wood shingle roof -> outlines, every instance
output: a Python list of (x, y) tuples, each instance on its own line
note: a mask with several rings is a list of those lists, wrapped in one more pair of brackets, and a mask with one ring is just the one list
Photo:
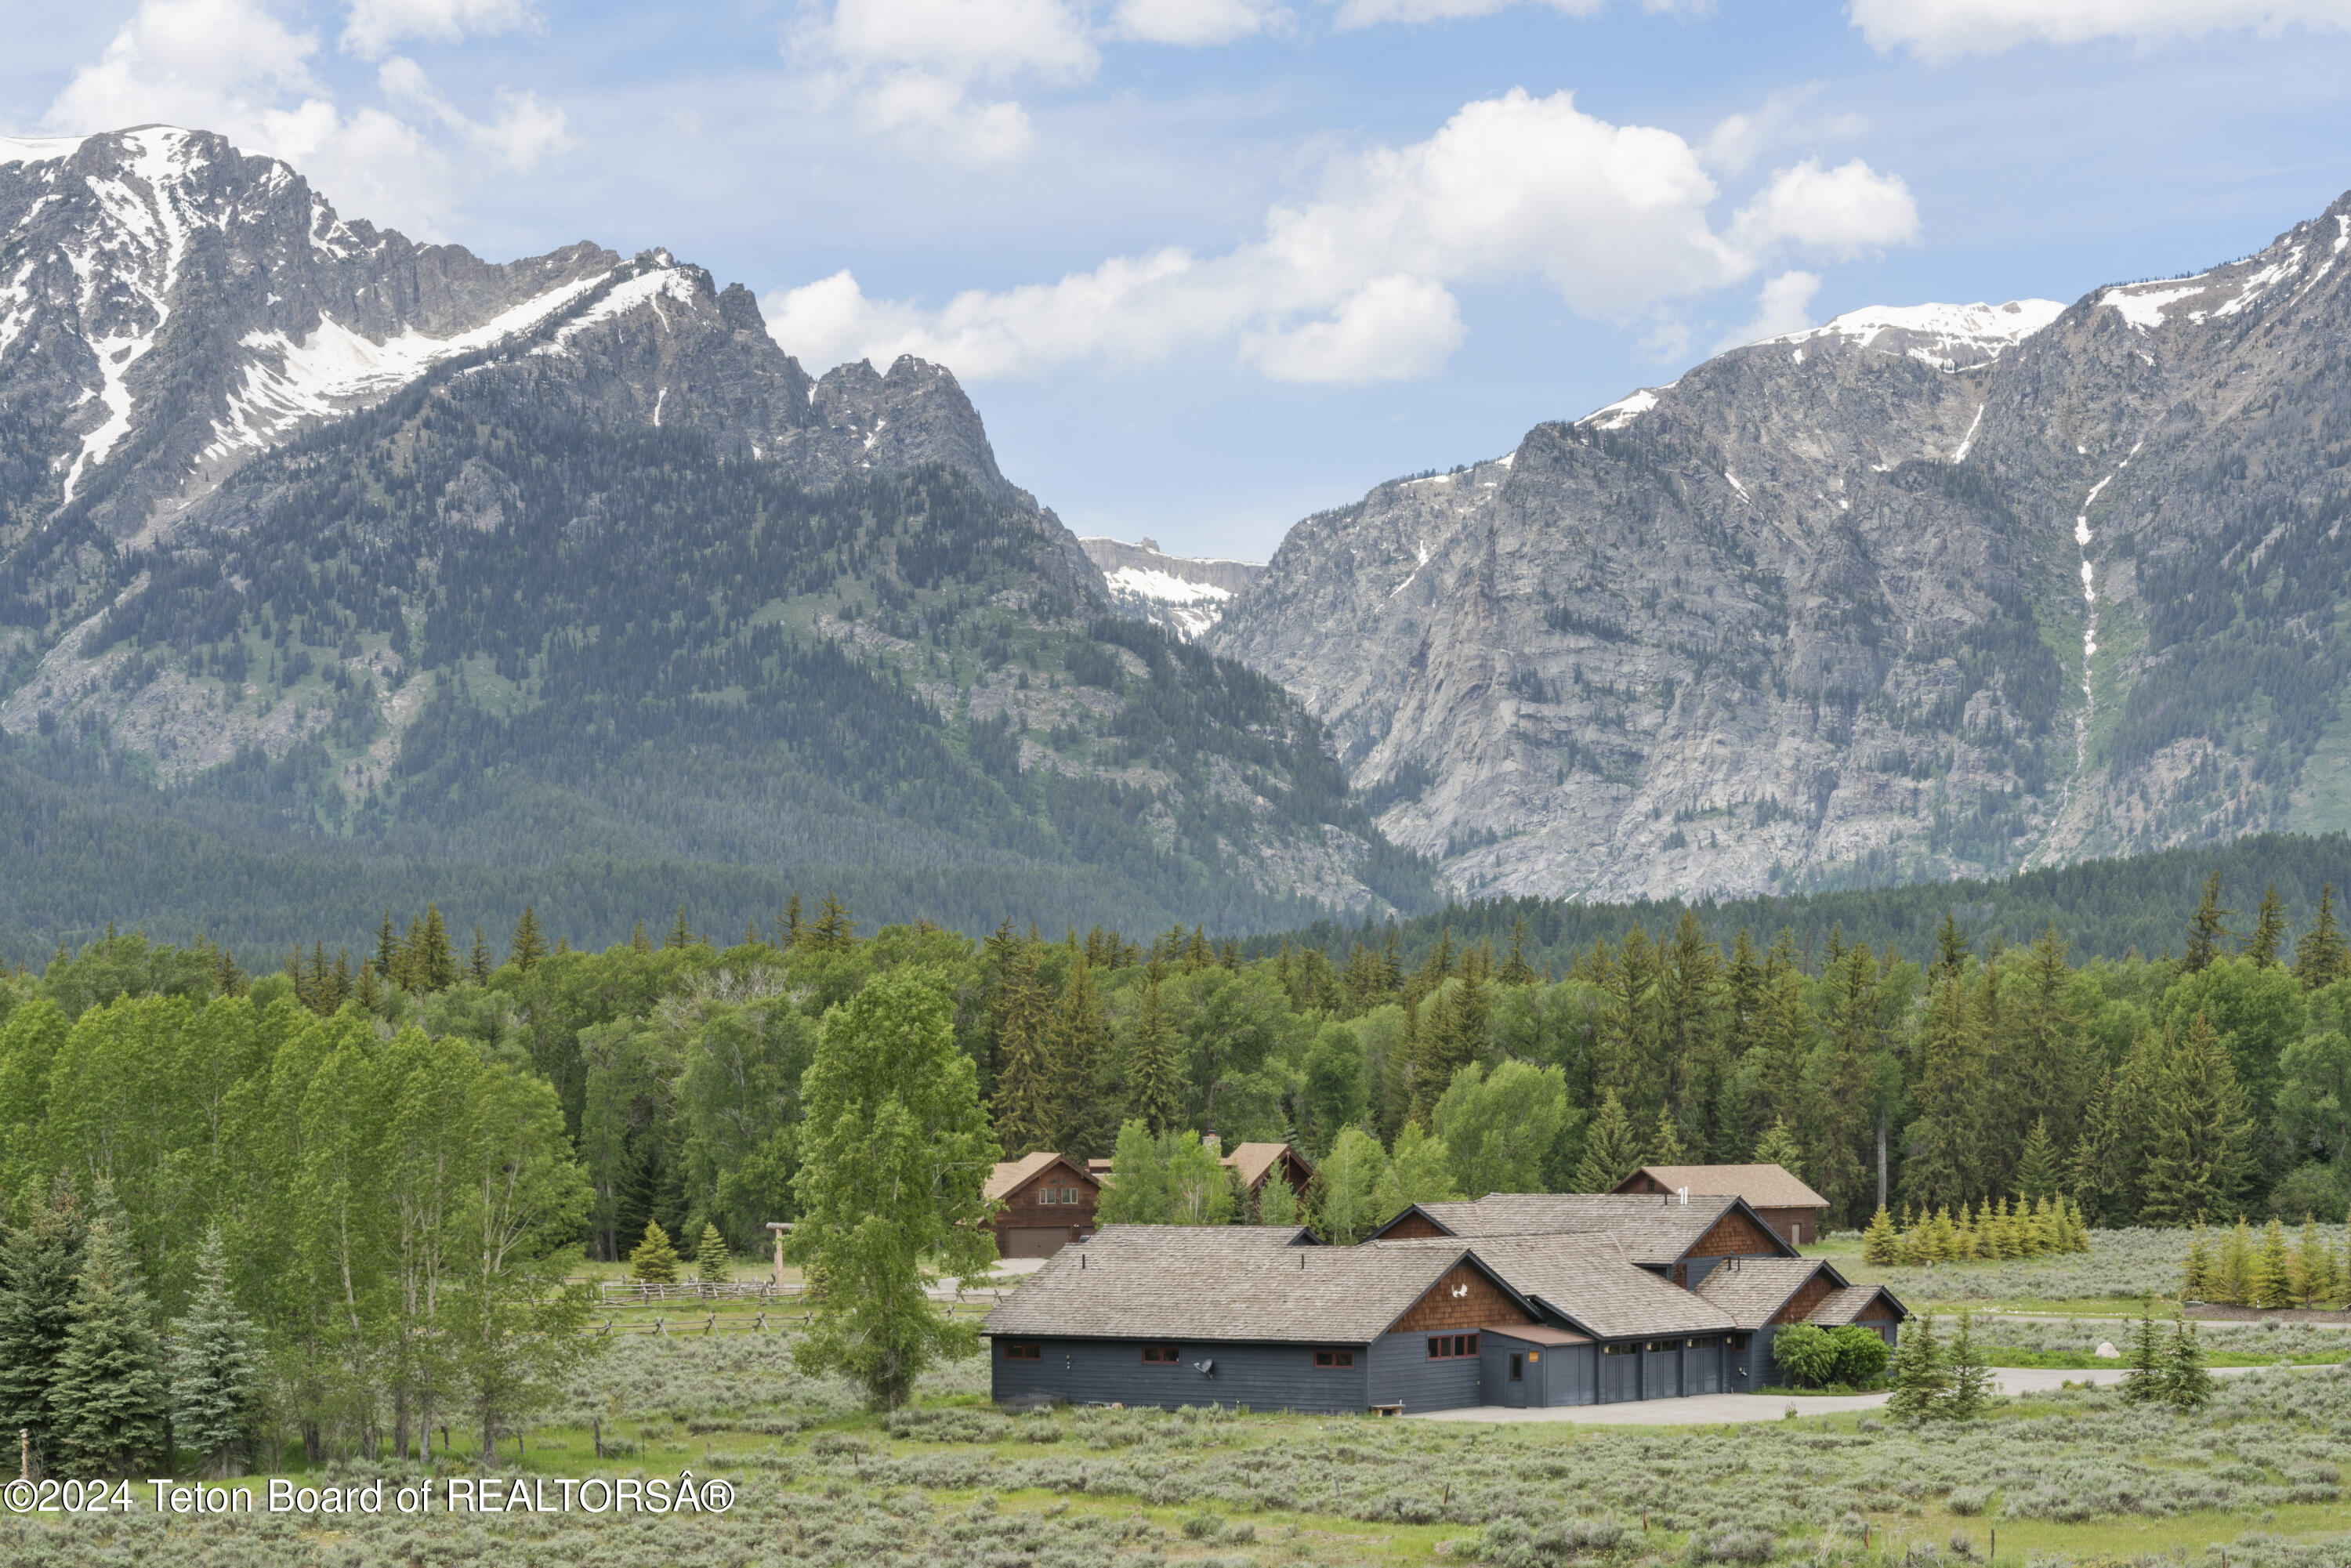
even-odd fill
[(1695, 1288), (1695, 1294), (1729, 1313), (1739, 1330), (1763, 1328), (1808, 1281), (1824, 1270), (1841, 1287), (1843, 1279), (1822, 1259), (1799, 1258), (1742, 1258), (1715, 1268)]
[[(1597, 1338), (1612, 1339), (1728, 1331), (1736, 1327), (1729, 1312), (1625, 1259), (1607, 1235), (1567, 1236), (1552, 1233), (1483, 1237), (1468, 1242), (1467, 1250), (1519, 1295), (1531, 1299)], [(1429, 1249), (1443, 1256), (1458, 1256), (1463, 1242), (1448, 1238), (1369, 1242), (1350, 1250)]]
[(1645, 1175), (1672, 1193), (1687, 1187), (1693, 1197), (1702, 1194), (1738, 1196), (1756, 1208), (1826, 1208), (1828, 1200), (1778, 1164), (1644, 1166), (1628, 1183)]
[(1463, 1244), (1380, 1249), (1293, 1245), (1302, 1232), (1281, 1227), (1110, 1225), (1087, 1242), (1062, 1249), (985, 1320), (984, 1332), (996, 1336), (1365, 1344), (1378, 1338), (1470, 1250)]
[(1833, 1327), (1855, 1322), (1869, 1305), (1882, 1296), (1891, 1306), (1896, 1322), (1907, 1320), (1909, 1315), (1907, 1309), (1891, 1292), (1881, 1286), (1864, 1284), (1846, 1286), (1825, 1298), (1808, 1314), (1808, 1321), (1820, 1325)]
[[(1622, 1244), (1624, 1259), (1636, 1265), (1665, 1268), (1683, 1258), (1724, 1215), (1741, 1201), (1734, 1195), (1692, 1195), (1687, 1201), (1656, 1195), (1585, 1194), (1495, 1194), (1477, 1200), (1420, 1204), (1416, 1209), (1452, 1237), (1468, 1239), (1510, 1235), (1607, 1235)], [(1774, 1234), (1771, 1239), (1784, 1252), (1793, 1251)]]

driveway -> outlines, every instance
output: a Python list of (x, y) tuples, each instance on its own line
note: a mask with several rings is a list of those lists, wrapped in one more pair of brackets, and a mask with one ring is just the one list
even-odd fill
[[(1567, 1422), (1583, 1425), (1687, 1426), (1778, 1421), (1792, 1407), (1800, 1416), (1867, 1410), (1885, 1405), (1888, 1393), (1850, 1396), (1799, 1396), (1716, 1395), (1604, 1405), (1525, 1409), (1499, 1406), (1482, 1406), (1420, 1413), (1410, 1418), (1502, 1423)], [(2110, 1384), (2121, 1381), (2125, 1374), (2119, 1367), (2082, 1370), (2024, 1368), (1992, 1368), (1997, 1391), (2004, 1396), (2054, 1392), (2065, 1382)], [(2270, 1368), (2215, 1368), (2214, 1376), (2230, 1377)]]

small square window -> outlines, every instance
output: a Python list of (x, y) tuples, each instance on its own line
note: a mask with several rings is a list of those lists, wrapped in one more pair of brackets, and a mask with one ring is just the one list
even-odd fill
[(1054, 1187), (1040, 1188), (1040, 1202), (1045, 1205), (1056, 1205), (1059, 1200), (1059, 1189)]
[(1073, 1187), (1062, 1188), (1062, 1203), (1066, 1206), (1075, 1206), (1079, 1201), (1079, 1190)]

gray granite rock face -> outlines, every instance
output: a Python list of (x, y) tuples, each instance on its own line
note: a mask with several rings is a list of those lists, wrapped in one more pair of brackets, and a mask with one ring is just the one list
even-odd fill
[(1857, 313), (1819, 330), (1737, 350), (1581, 421), (1537, 425), (1510, 455), (1447, 476), (1384, 485), (1356, 504), (1303, 520), (1208, 636), (1211, 646), (1278, 677), (1331, 727), (1358, 787), (1378, 794), (1390, 837), (1438, 856), (1461, 890), (1591, 896), (1733, 893), (2002, 871), (2254, 831), (2351, 824), (2351, 737), (2334, 697), (2351, 664), (2341, 624), (2351, 553), (2339, 525), (2350, 503), (2351, 197), (2252, 256), (2193, 278), (2101, 289), (2077, 302)]

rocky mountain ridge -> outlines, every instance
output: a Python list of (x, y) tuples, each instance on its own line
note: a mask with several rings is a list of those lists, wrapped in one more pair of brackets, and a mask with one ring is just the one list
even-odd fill
[(1197, 639), (1215, 625), (1232, 596), (1246, 588), (1264, 570), (1263, 563), (1178, 557), (1167, 554), (1149, 537), (1133, 544), (1101, 537), (1085, 537), (1079, 541), (1090, 559), (1102, 571), (1113, 601), (1123, 613), (1165, 627), (1187, 639)]
[(0, 525), (0, 721), (26, 761), (57, 776), (151, 779), (152, 809), (232, 825), (246, 846), (293, 842), (520, 867), (579, 851), (724, 867), (826, 863), (972, 879), (967, 906), (988, 904), (987, 880), (1043, 879), (1115, 919), (1245, 923), (1426, 897), (1429, 882), (1346, 801), (1311, 718), (1249, 672), (1122, 622), (1102, 573), (1056, 517), (999, 473), (978, 415), (946, 370), (908, 358), (810, 376), (771, 339), (750, 295), (657, 249), (627, 259), (590, 244), (500, 266), (340, 218), (292, 170), (202, 132), (150, 128), (56, 143), (0, 143), (0, 427), (8, 508)]
[(1460, 891), (1590, 896), (1728, 894), (1976, 874), (2283, 828), (2321, 831), (2351, 821), (2351, 738), (2336, 695), (2351, 662), (2345, 630), (2351, 401), (2341, 350), (2351, 324), (2351, 197), (2246, 258), (2189, 278), (2104, 287), (2074, 302), (1876, 309), (1728, 353), (1576, 421), (1539, 424), (1511, 455), (1448, 475), (1396, 482), (1301, 523), (1207, 636), (1208, 645), (1276, 676), (1325, 722), (1389, 836), (1438, 858)]

